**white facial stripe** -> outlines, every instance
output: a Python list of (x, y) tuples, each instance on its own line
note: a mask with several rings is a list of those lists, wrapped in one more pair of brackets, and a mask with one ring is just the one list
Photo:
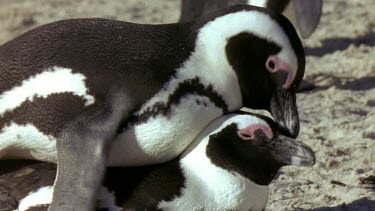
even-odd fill
[[(10, 125), (3, 128), (0, 132), (0, 152), (5, 152), (2, 156), (13, 158), (34, 159), (44, 161), (57, 163), (56, 139), (52, 136), (48, 136), (39, 131), (36, 127), (31, 124), (23, 125), (19, 125), (15, 123), (11, 123)], [(17, 149), (13, 156), (12, 149)]]
[(52, 202), (53, 186), (47, 186), (39, 188), (37, 191), (31, 193), (20, 201), (18, 209), (19, 211), (23, 211), (36, 206), (45, 204), (49, 204)]
[(256, 11), (240, 11), (235, 13), (231, 13), (224, 16), (219, 17), (205, 25), (199, 32), (197, 45), (202, 47), (198, 48), (202, 51), (202, 54), (208, 57), (209, 65), (213, 67), (209, 69), (218, 70), (225, 73), (225, 69), (230, 70), (232, 69), (227, 61), (222, 58), (226, 58), (225, 51), (225, 46), (228, 39), (239, 33), (247, 32), (255, 35), (267, 40), (275, 43), (281, 47), (281, 51), (277, 54), (278, 58), (287, 63), (290, 67), (293, 80), (294, 80), (298, 67), (297, 58), (292, 48), (288, 37), (278, 23), (272, 19), (266, 14)]
[(269, 125), (263, 120), (254, 116), (250, 115), (238, 115), (234, 118), (231, 118), (233, 122), (237, 123), (239, 131), (240, 130), (246, 128), (252, 125), (256, 125), (258, 124), (263, 125), (268, 128), (269, 128)]
[(86, 100), (86, 106), (94, 103), (94, 97), (88, 94), (88, 90), (85, 85), (85, 81), (86, 77), (84, 75), (77, 73), (72, 73), (72, 70), (70, 69), (59, 67), (54, 67), (23, 81), (21, 85), (5, 92), (0, 95), (0, 116), (6, 112), (14, 109), (21, 105), (24, 101), (28, 100), (32, 101), (36, 97), (42, 97), (46, 98), (51, 94), (68, 92), (81, 97)]
[(266, 7), (267, 1), (268, 0), (249, 0), (247, 1), (249, 5), (251, 5), (261, 7)]

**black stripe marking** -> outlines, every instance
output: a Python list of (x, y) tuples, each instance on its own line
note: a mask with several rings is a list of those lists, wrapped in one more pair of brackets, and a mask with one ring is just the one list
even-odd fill
[[(228, 113), (228, 105), (223, 99), (214, 89), (212, 85), (210, 85), (207, 87), (201, 83), (199, 78), (196, 77), (192, 79), (186, 80), (179, 84), (175, 91), (168, 97), (168, 101), (166, 103), (158, 102), (153, 105), (153, 106), (148, 108), (143, 112), (139, 115), (133, 115), (127, 123), (128, 124), (136, 124), (136, 125), (147, 122), (147, 119), (154, 118), (158, 115), (169, 116), (172, 105), (178, 105), (181, 101), (182, 98), (188, 95), (195, 95), (204, 96), (208, 97), (210, 101), (214, 103), (217, 107), (222, 109), (223, 113)], [(197, 102), (197, 104), (204, 103), (205, 102)], [(123, 126), (119, 128), (126, 128)]]
[(0, 129), (6, 127), (12, 122), (22, 125), (31, 124), (35, 126), (41, 132), (46, 135), (51, 135), (58, 138), (59, 133), (62, 129), (66, 123), (70, 121), (77, 116), (84, 110), (85, 106), (85, 99), (79, 96), (74, 95), (71, 93), (56, 93), (54, 94), (50, 94), (47, 98), (39, 97), (35, 97), (32, 102), (28, 100), (24, 102), (18, 107), (12, 110), (7, 112), (1, 117), (0, 122)]

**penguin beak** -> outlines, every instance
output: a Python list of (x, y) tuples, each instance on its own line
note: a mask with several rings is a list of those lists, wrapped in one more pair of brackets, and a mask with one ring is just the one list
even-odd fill
[(316, 161), (314, 153), (310, 147), (293, 139), (286, 136), (280, 135), (278, 135), (276, 142), (279, 144), (275, 144), (274, 147), (275, 149), (271, 150), (271, 152), (277, 161), (284, 165), (308, 166), (312, 166), (314, 165)]
[(273, 95), (271, 99), (270, 107), (270, 111), (274, 119), (278, 125), (283, 131), (283, 133), (291, 137), (296, 138), (299, 133), (299, 125), (300, 127), (298, 112), (296, 102), (296, 95), (295, 91), (289, 91), (282, 89), (278, 89)]

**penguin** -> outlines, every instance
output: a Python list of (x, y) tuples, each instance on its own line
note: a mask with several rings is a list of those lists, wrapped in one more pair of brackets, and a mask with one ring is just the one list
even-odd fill
[(207, 0), (203, 1), (197, 0), (182, 0), (181, 9), (181, 14), (180, 21), (190, 21), (195, 19), (206, 15), (219, 9), (230, 5), (239, 4), (247, 4), (255, 6), (268, 8), (273, 10), (279, 13), (282, 13), (292, 21), (293, 25), (298, 28), (300, 33), (303, 38), (307, 38), (314, 32), (316, 28), (319, 23), (322, 12), (322, 7), (323, 3), (322, 0), (304, 1), (306, 0)]
[(266, 9), (244, 5), (237, 5), (219, 11), (202, 19), (190, 22), (160, 25), (145, 25), (105, 19), (78, 19), (64, 20), (38, 27), (0, 46), (0, 159), (30, 159), (58, 163), (58, 171), (50, 210), (92, 210), (93, 202), (104, 175), (106, 166), (135, 166), (157, 164), (172, 160), (188, 147), (204, 127), (219, 116), (245, 107), (270, 111), (283, 132), (293, 138), (299, 134), (299, 122), (296, 101), (296, 90), (304, 74), (305, 58), (301, 42), (291, 23), (284, 17)]
[[(197, 138), (180, 157), (171, 161), (161, 164), (139, 167), (116, 167), (108, 169), (104, 185), (97, 196), (97, 209), (102, 210), (216, 210), (265, 210), (269, 195), (269, 184), (274, 178), (280, 168), (287, 165), (308, 166), (314, 165), (315, 159), (314, 153), (310, 147), (282, 134), (275, 123), (269, 118), (248, 113), (239, 112), (223, 116), (215, 120), (201, 132)], [(26, 164), (15, 171), (0, 176), (0, 181), (7, 182), (13, 186), (7, 190), (19, 204), (11, 209), (26, 210), (46, 210), (51, 201), (54, 177), (56, 170), (55, 164), (49, 163)]]
[[(303, 0), (207, 0), (203, 1), (195, 0), (182, 0), (180, 22), (190, 21), (206, 15), (222, 8), (229, 6), (229, 5), (244, 4), (267, 8), (271, 9), (286, 16), (291, 21), (293, 25), (299, 29), (300, 34), (303, 38), (307, 38), (314, 32), (318, 25), (321, 17), (323, 4), (322, 0), (305, 1)], [(317, 88), (314, 84), (303, 79), (296, 92), (308, 91)]]

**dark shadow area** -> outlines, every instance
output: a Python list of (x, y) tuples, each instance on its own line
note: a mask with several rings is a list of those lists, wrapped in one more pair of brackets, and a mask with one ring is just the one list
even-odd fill
[[(375, 201), (367, 198), (362, 198), (347, 204), (342, 204), (335, 207), (324, 207), (307, 210), (304, 211), (374, 211), (375, 209)], [(297, 209), (293, 211), (302, 211)]]
[(367, 90), (375, 88), (375, 76), (367, 76), (369, 77), (365, 77), (354, 80), (346, 83), (347, 84), (341, 85), (336, 86), (341, 89), (347, 90), (360, 91)]
[(344, 50), (349, 47), (349, 45), (353, 44), (356, 46), (358, 46), (362, 44), (364, 45), (371, 46), (371, 47), (375, 46), (375, 33), (371, 32), (368, 33), (362, 36), (354, 38), (328, 38), (321, 41), (322, 43), (322, 47), (315, 47), (311, 48), (309, 47), (305, 47), (305, 50), (306, 56), (322, 56), (326, 54), (332, 53), (336, 51)]
[(317, 86), (313, 89), (308, 91), (316, 91), (325, 90), (333, 86), (334, 86), (339, 89), (345, 90), (360, 91), (364, 91), (369, 90), (375, 88), (375, 76), (367, 76), (357, 79), (356, 78), (340, 77), (329, 75), (319, 74), (317, 74), (312, 76), (307, 79), (309, 81), (313, 81), (313, 83), (317, 83), (322, 80), (326, 80), (327, 79), (331, 81), (330, 85), (322, 86)]
[(40, 161), (28, 160), (0, 160), (0, 175), (11, 173), (23, 168), (23, 167), (32, 165), (33, 164), (41, 163)]

